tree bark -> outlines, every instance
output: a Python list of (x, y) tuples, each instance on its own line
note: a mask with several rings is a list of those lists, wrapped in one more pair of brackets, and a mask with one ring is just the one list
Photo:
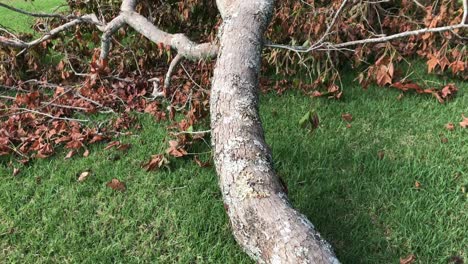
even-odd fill
[(269, 22), (275, 0), (218, 0), (217, 4), (223, 19), (223, 24), (220, 29), (220, 46), (212, 84), (211, 105), (211, 124), (215, 163), (226, 209), (229, 216), (235, 238), (248, 254), (260, 263), (339, 263), (328, 243), (322, 239), (311, 223), (302, 215), (292, 208), (273, 168), (271, 152), (265, 141), (258, 109), (258, 80), (261, 63), (261, 55), (263, 43), (263, 35)]

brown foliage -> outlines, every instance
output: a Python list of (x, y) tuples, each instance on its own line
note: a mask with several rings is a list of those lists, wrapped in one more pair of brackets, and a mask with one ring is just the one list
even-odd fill
[[(101, 34), (90, 26), (79, 26), (69, 35), (63, 35), (53, 43), (49, 40), (18, 56), (19, 51), (8, 48), (0, 48), (0, 84), (9, 89), (10, 99), (0, 99), (0, 155), (17, 154), (25, 163), (30, 157), (45, 158), (51, 156), (59, 146), (68, 149), (68, 159), (81, 151), (83, 156), (90, 155), (85, 145), (108, 140), (138, 126), (127, 112), (134, 111), (149, 113), (158, 121), (173, 120), (177, 112), (184, 118), (168, 127), (176, 133), (190, 131), (208, 115), (210, 78), (213, 67), (213, 62), (183, 63), (172, 76), (171, 87), (164, 87), (164, 100), (147, 100), (154, 88), (147, 80), (156, 77), (162, 80), (174, 53), (171, 49), (160, 44), (155, 44), (132, 32), (121, 28), (116, 34), (109, 60), (98, 61), (99, 50), (88, 49), (89, 42), (99, 47)], [(329, 51), (316, 50), (299, 56), (291, 51), (273, 49), (264, 54), (264, 71), (276, 71), (278, 76), (288, 76), (275, 81), (261, 79), (262, 91), (273, 90), (280, 94), (290, 87), (297, 87), (313, 97), (323, 96), (339, 99), (343, 96), (338, 70), (345, 64), (363, 69), (357, 80), (366, 88), (371, 82), (401, 90), (433, 95), (441, 104), (452, 98), (458, 89), (452, 84), (440, 88), (426, 87), (406, 78), (397, 68), (405, 57), (418, 56), (426, 60), (429, 73), (449, 73), (464, 80), (468, 78), (468, 52), (465, 41), (458, 36), (466, 33), (465, 29), (452, 32), (414, 36), (385, 43), (358, 45), (351, 50)], [(370, 38), (380, 34), (387, 35), (420, 28), (455, 24), (461, 21), (462, 7), (458, 1), (442, 0), (436, 5), (430, 1), (419, 1), (428, 7), (423, 10), (412, 1), (404, 0), (397, 3), (373, 3), (369, 1), (354, 1), (347, 4), (325, 41), (335, 43)], [(315, 43), (325, 33), (333, 15), (343, 1), (304, 1), (287, 0), (278, 2), (266, 38), (275, 43), (298, 45)], [(220, 21), (214, 0), (164, 1), (142, 0), (137, 10), (164, 30), (176, 29), (198, 42), (215, 41), (215, 34)], [(103, 14), (108, 21), (117, 14), (120, 1), (93, 0), (89, 1), (68, 1), (74, 12)], [(190, 148), (204, 140), (204, 135), (175, 134), (166, 155), (177, 157), (186, 156)], [(118, 114), (116, 118), (100, 124), (89, 125), (71, 120), (78, 112), (85, 114), (102, 112)], [(45, 64), (41, 59), (53, 49), (68, 56), (55, 64)], [(163, 166), (165, 157), (156, 155), (143, 167), (148, 170)], [(306, 73), (310, 80), (293, 81), (289, 76)], [(50, 28), (62, 22), (41, 20), (37, 23), (48, 23)], [(115, 147), (126, 151), (130, 146), (118, 143)], [(21, 39), (31, 39), (32, 35), (21, 35)], [(196, 164), (205, 165), (199, 159), (195, 158)], [(126, 46), (118, 42), (125, 38)], [(77, 73), (87, 73), (84, 77)]]

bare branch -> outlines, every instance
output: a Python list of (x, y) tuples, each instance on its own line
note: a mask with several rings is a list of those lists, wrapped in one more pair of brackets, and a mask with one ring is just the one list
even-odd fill
[[(72, 106), (68, 105), (57, 104), (49, 102), (41, 102), (42, 105), (47, 106), (57, 107), (59, 108), (72, 109), (81, 111), (85, 111), (89, 110), (87, 108), (79, 107)], [(16, 97), (0, 95), (0, 98), (10, 100), (16, 100)]]
[(164, 83), (164, 87), (167, 88), (170, 86), (170, 82), (171, 76), (175, 68), (180, 62), (183, 58), (184, 57), (180, 54), (177, 54), (173, 60), (171, 62), (165, 77)]
[(424, 10), (426, 10), (424, 5), (423, 5), (417, 0), (413, 0), (413, 1), (416, 5)]
[(340, 48), (352, 46), (362, 44), (374, 43), (385, 42), (400, 38), (417, 35), (428, 33), (433, 33), (440, 32), (449, 31), (462, 28), (468, 28), (468, 25), (464, 24), (457, 24), (459, 25), (446, 26), (442, 27), (430, 28), (425, 28), (417, 30), (409, 31), (396, 34), (388, 36), (373, 38), (361, 40), (352, 41), (339, 44), (327, 44), (327, 47), (336, 48)]
[(452, 31), (456, 29), (464, 28), (468, 28), (468, 24), (461, 24), (448, 26), (432, 28), (425, 28), (417, 30), (409, 31), (387, 36), (370, 38), (361, 40), (352, 41), (336, 44), (326, 42), (319, 45), (310, 47), (285, 45), (270, 43), (265, 44), (266, 47), (277, 48), (285, 49), (300, 53), (309, 52), (315, 50), (341, 50), (347, 47), (363, 44), (378, 43), (385, 42), (400, 38), (428, 33), (432, 33), (448, 31)]
[(468, 16), (468, 0), (463, 0), (463, 9), (464, 11), (462, 19), (460, 24), (467, 24), (468, 20), (467, 22)]
[(106, 59), (108, 56), (110, 49), (110, 40), (112, 35), (118, 30), (126, 24), (124, 17), (119, 15), (106, 25), (106, 26), (103, 31), (105, 31), (104, 32), (101, 38), (101, 48), (100, 59)]
[(184, 134), (201, 135), (210, 134), (211, 132), (211, 130), (205, 130), (203, 131), (186, 131), (176, 132), (170, 133), (175, 136), (176, 136)]
[(338, 10), (336, 11), (334, 16), (331, 22), (328, 26), (325, 32), (319, 40), (313, 45), (308, 49), (312, 50), (316, 47), (321, 45), (326, 37), (329, 35), (332, 28), (335, 24), (338, 17), (341, 12), (346, 4), (348, 0), (343, 0)]
[[(69, 121), (84, 122), (88, 122), (91, 120), (83, 119), (68, 118), (64, 117), (58, 117), (45, 113), (30, 109), (26, 108), (18, 108), (18, 110), (22, 110), (24, 112), (29, 112), (41, 115), (48, 117), (52, 119), (65, 120)], [(21, 114), (19, 113), (14, 113), (17, 114)]]
[[(448, 31), (455, 33), (454, 30), (462, 28), (468, 28), (467, 20), (468, 18), (468, 0), (463, 0), (463, 16), (461, 22), (456, 25), (432, 28), (426, 28), (404, 32), (392, 35), (375, 37), (361, 40), (357, 40), (336, 44), (323, 41), (330, 33), (332, 27), (336, 22), (338, 16), (346, 4), (347, 0), (343, 0), (341, 5), (335, 14), (331, 24), (327, 28), (327, 29), (320, 39), (314, 44), (309, 47), (303, 46), (297, 46), (277, 44), (265, 41), (265, 47), (285, 49), (299, 53), (303, 53), (318, 50), (343, 50), (347, 47), (363, 44), (387, 42), (395, 39), (428, 33), (432, 33)], [(418, 1), (415, 0), (415, 3), (421, 5)]]
[(99, 25), (101, 24), (97, 18), (94, 14), (88, 14), (66, 23), (58, 27), (53, 29), (47, 34), (35, 40), (29, 42), (25, 42), (18, 39), (14, 40), (3, 37), (0, 36), (0, 46), (11, 46), (9, 47), (28, 49), (54, 37), (61, 32), (80, 24), (85, 23), (89, 23)]
[(188, 59), (196, 59), (213, 58), (217, 56), (218, 46), (212, 43), (206, 43), (198, 44), (190, 40), (183, 34), (171, 34), (163, 31), (158, 28), (143, 16), (133, 11), (125, 11), (120, 14), (125, 18), (126, 23), (134, 29), (155, 43), (162, 43), (173, 48), (184, 57)]

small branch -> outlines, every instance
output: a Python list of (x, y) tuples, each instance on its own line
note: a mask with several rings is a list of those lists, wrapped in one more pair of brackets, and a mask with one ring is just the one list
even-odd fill
[(404, 32), (388, 36), (361, 40), (352, 41), (339, 44), (327, 44), (327, 46), (335, 48), (339, 48), (357, 45), (361, 44), (374, 43), (385, 42), (400, 38), (417, 35), (428, 33), (433, 33), (440, 32), (449, 31), (461, 28), (468, 28), (468, 25), (464, 24), (460, 24), (456, 25), (448, 26), (432, 28), (427, 28), (416, 30)]
[[(41, 115), (48, 117), (52, 119), (65, 120), (69, 121), (84, 122), (89, 122), (89, 120), (85, 119), (78, 119), (70, 118), (60, 117), (56, 117), (52, 115), (45, 113), (30, 109), (26, 108), (18, 108), (18, 110), (21, 110), (25, 112), (29, 112)], [(17, 114), (19, 113), (14, 113)]]
[(190, 74), (184, 66), (182, 63), (181, 66), (184, 71), (189, 78), (192, 82), (193, 83), (201, 90), (202, 90), (206, 92), (207, 90), (205, 89), (193, 79), (192, 75)]
[(417, 0), (413, 0), (413, 1), (416, 5), (424, 10), (426, 10), (426, 7), (423, 5)]
[(125, 20), (123, 16), (119, 15), (106, 25), (107, 26), (103, 29), (104, 33), (101, 37), (101, 48), (100, 59), (102, 60), (107, 59), (110, 50), (111, 38), (112, 35), (123, 26), (125, 25)]
[(338, 17), (341, 12), (346, 4), (348, 0), (343, 0), (338, 10), (336, 11), (331, 23), (328, 26), (325, 32), (319, 40), (313, 45), (309, 48), (311, 50), (320, 45), (323, 43), (324, 39), (329, 35), (332, 28), (335, 24)]
[(170, 133), (176, 136), (178, 135), (189, 134), (193, 134), (197, 135), (202, 134), (202, 135), (206, 134), (210, 134), (211, 132), (211, 130), (206, 130), (202, 131), (185, 131)]
[(164, 84), (164, 88), (168, 88), (170, 86), (171, 76), (173, 72), (176, 67), (180, 62), (183, 58), (183, 57), (179, 52), (171, 62), (169, 66), (168, 70), (165, 77)]
[[(76, 110), (85, 111), (89, 110), (87, 108), (79, 107), (72, 106), (66, 105), (57, 104), (49, 102), (41, 102), (42, 105), (46, 107), (47, 106), (51, 106), (60, 108), (71, 109)], [(16, 97), (0, 95), (0, 98), (11, 100), (16, 100)]]
[(417, 35), (428, 33), (432, 33), (448, 31), (452, 31), (456, 29), (464, 28), (468, 28), (468, 24), (458, 24), (456, 25), (448, 26), (432, 28), (425, 28), (417, 30), (409, 31), (387, 36), (371, 38), (367, 39), (352, 41), (336, 44), (326, 42), (314, 47), (308, 47), (287, 45), (268, 43), (265, 44), (266, 47), (286, 49), (292, 51), (296, 52), (301, 53), (309, 52), (315, 50), (341, 50), (347, 47), (356, 45), (374, 43), (378, 43), (385, 42), (400, 38)]
[[(339, 14), (343, 8), (347, 1), (348, 0), (343, 0), (341, 5), (337, 12), (336, 12), (332, 22), (328, 27), (324, 35), (314, 44), (309, 47), (277, 44), (266, 41), (265, 45), (266, 47), (275, 48), (286, 49), (298, 53), (302, 53), (309, 52), (315, 50), (322, 50), (326, 51), (331, 50), (342, 50), (347, 47), (352, 46), (363, 44), (385, 42), (400, 38), (417, 35), (428, 33), (432, 33), (448, 31), (455, 33), (454, 30), (462, 28), (468, 28), (467, 20), (468, 18), (468, 0), (463, 0), (463, 15), (462, 19), (460, 23), (456, 25), (432, 28), (426, 28), (404, 32), (392, 35), (386, 36), (376, 37), (367, 39), (351, 41), (338, 44), (328, 43), (323, 42), (326, 37), (329, 33)], [(421, 4), (417, 0), (413, 0), (417, 3)]]
[(464, 11), (462, 19), (460, 24), (467, 24), (468, 20), (467, 22), (468, 16), (468, 0), (463, 0), (463, 9)]
[(66, 23), (56, 28), (51, 30), (48, 34), (44, 35), (40, 38), (29, 42), (25, 42), (20, 40), (13, 40), (0, 36), (0, 46), (11, 46), (9, 47), (28, 49), (54, 37), (61, 32), (73, 27), (79, 24), (83, 23), (100, 24), (97, 18), (94, 14), (89, 14), (83, 16), (79, 18)]
[(191, 41), (183, 34), (171, 34), (161, 30), (143, 16), (133, 11), (124, 11), (120, 13), (125, 19), (126, 23), (141, 34), (155, 43), (162, 43), (173, 48), (185, 58), (193, 60), (210, 58), (214, 58), (217, 56), (218, 46), (212, 43), (205, 43), (199, 44)]

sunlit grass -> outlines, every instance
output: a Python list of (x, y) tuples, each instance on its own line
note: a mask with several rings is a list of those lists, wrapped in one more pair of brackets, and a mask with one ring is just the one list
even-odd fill
[[(306, 215), (332, 244), (343, 263), (397, 263), (400, 257), (416, 254), (416, 263), (446, 263), (451, 256), (460, 256), (467, 261), (466, 210), (466, 194), (462, 191), (468, 184), (468, 130), (459, 127), (450, 132), (443, 127), (448, 121), (457, 125), (462, 113), (468, 114), (467, 83), (457, 82), (460, 92), (454, 100), (443, 106), (432, 97), (410, 94), (397, 101), (398, 91), (374, 87), (364, 90), (351, 81), (356, 73), (346, 72), (343, 77), (345, 95), (342, 101), (310, 98), (296, 92), (288, 92), (282, 96), (271, 94), (261, 96), (261, 111), (267, 139), (272, 148), (277, 171), (287, 184), (292, 204)], [(199, 168), (189, 159), (171, 161), (170, 169), (147, 173), (140, 166), (154, 154), (163, 152), (166, 145), (166, 124), (156, 123), (150, 116), (138, 116), (143, 128), (134, 135), (118, 139), (133, 146), (126, 153), (115, 150), (103, 150), (104, 144), (91, 146), (91, 156), (64, 160), (65, 152), (61, 152), (50, 159), (34, 161), (30, 166), (22, 167), (19, 176), (12, 177), (12, 168), (4, 158), (0, 163), (0, 263), (49, 263), (54, 262), (87, 263), (252, 263), (236, 244), (231, 234), (213, 168)], [(298, 126), (298, 122), (308, 110), (315, 110), (321, 119), (319, 128), (311, 132)], [(29, 28), (30, 19), (25, 23), (7, 17), (0, 8), (1, 22), (20, 31)], [(424, 65), (412, 66), (416, 76), (442, 84), (453, 81), (424, 75)], [(116, 177), (127, 184), (126, 192), (116, 192), (106, 187), (106, 183)], [(32, 10), (50, 12), (59, 1), (36, 1)], [(76, 179), (82, 171), (91, 171), (91, 176), (80, 184)], [(343, 112), (354, 116), (349, 129), (341, 118)], [(20, 1), (15, 1), (18, 7), (30, 5)], [(441, 137), (447, 138), (447, 143), (441, 142)]]
[[(6, 28), (15, 32), (24, 32), (33, 33), (32, 26), (34, 24), (35, 18), (22, 14), (16, 13), (4, 8), (5, 7), (0, 7), (0, 25)], [(64, 0), (36, 0), (32, 1), (18, 0), (1, 0), (2, 3), (8, 4), (18, 8), (32, 12), (39, 13), (53, 13), (62, 10), (67, 9), (64, 7), (59, 8), (60, 5), (64, 4)]]

